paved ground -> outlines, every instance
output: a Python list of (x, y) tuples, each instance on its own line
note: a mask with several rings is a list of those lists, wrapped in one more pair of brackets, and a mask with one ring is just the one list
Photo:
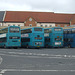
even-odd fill
[(63, 48), (49, 49), (43, 48), (45, 49), (0, 49), (0, 75), (61, 75), (59, 74), (64, 75), (75, 75), (75, 48)]

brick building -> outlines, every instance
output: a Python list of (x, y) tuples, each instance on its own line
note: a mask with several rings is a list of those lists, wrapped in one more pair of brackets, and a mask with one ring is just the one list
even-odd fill
[(13, 26), (11, 25), (21, 26), (32, 27), (33, 26), (38, 27), (36, 26), (47, 27), (56, 27), (54, 26), (58, 27), (56, 26), (65, 27), (72, 25), (75, 25), (75, 14), (64, 14), (49, 12), (33, 12), (19, 11), (0, 11), (0, 26)]

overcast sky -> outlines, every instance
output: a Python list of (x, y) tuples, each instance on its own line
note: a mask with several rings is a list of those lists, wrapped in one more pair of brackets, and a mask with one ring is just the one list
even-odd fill
[(0, 0), (0, 10), (3, 11), (7, 10), (8, 11), (39, 11), (50, 12), (63, 13), (75, 13), (75, 0)]

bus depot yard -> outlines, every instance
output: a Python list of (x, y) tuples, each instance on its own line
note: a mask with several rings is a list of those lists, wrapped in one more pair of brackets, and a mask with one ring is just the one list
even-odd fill
[[(75, 28), (66, 29), (60, 28), (62, 27), (44, 28), (46, 29), (39, 27), (35, 27), (22, 29), (21, 30), (19, 26), (9, 26), (9, 27), (1, 29), (0, 32), (0, 46), (4, 48), (0, 48), (0, 75), (61, 75), (75, 75), (75, 44)], [(71, 48), (65, 48), (67, 47), (73, 47)], [(18, 49), (13, 49), (16, 47)], [(10, 48), (12, 49), (7, 49)], [(40, 49), (35, 49), (38, 48)], [(60, 48), (61, 47), (63, 48)]]
[(44, 28), (40, 27), (33, 27), (21, 29), (19, 26), (11, 26), (4, 28), (0, 29), (0, 47), (9, 48), (13, 48), (17, 47), (15, 48), (21, 48), (19, 47), (26, 48), (24, 47), (29, 48), (54, 48), (69, 47), (74, 48), (75, 46), (75, 28), (69, 28), (65, 29), (61, 27)]
[(75, 75), (75, 48), (51, 48), (53, 49), (44, 48), (37, 50), (39, 49), (23, 49), (25, 48), (18, 49), (5, 49), (1, 48), (3, 49), (0, 48), (0, 74), (3, 75), (61, 75), (59, 74), (64, 75)]

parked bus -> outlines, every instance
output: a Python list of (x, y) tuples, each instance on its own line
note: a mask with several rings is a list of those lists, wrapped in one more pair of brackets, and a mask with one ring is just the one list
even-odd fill
[(37, 48), (44, 47), (44, 29), (40, 27), (33, 27), (31, 28), (22, 29), (21, 32), (21, 43), (22, 41), (21, 46), (24, 47), (30, 48), (28, 47), (33, 48)]
[(9, 27), (1, 29), (0, 30), (0, 47), (5, 47), (3, 48), (12, 47), (21, 47), (21, 34), (20, 27), (16, 26), (9, 26)]
[(59, 27), (55, 27), (51, 28), (45, 28), (44, 31), (45, 43), (45, 47), (63, 47), (63, 28)]
[(75, 47), (75, 28), (70, 28), (72, 29), (64, 29), (64, 47)]

